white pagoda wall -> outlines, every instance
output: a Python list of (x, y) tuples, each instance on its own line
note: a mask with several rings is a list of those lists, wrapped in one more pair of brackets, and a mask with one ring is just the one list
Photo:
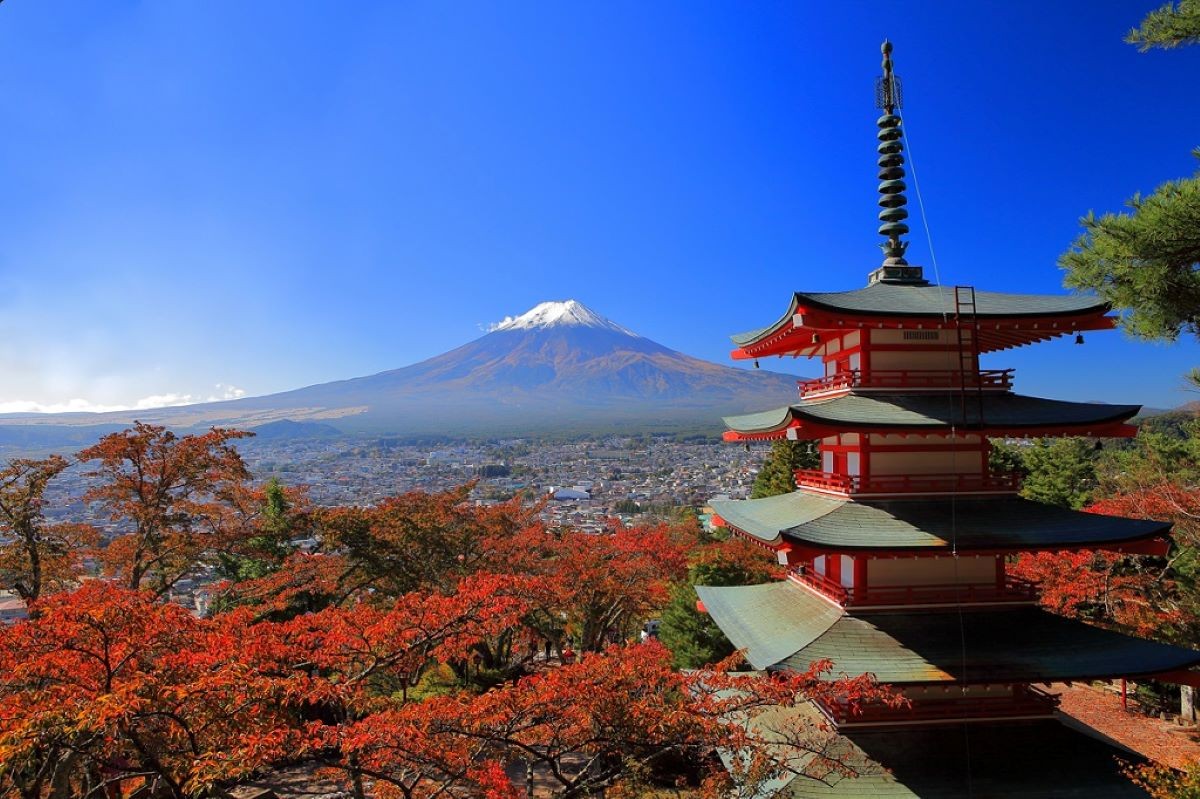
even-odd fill
[[(868, 345), (870, 370), (958, 370), (960, 365), (957, 334), (953, 331), (913, 330), (878, 330), (870, 330)], [(900, 345), (908, 348), (902, 351), (874, 349), (874, 345)]]

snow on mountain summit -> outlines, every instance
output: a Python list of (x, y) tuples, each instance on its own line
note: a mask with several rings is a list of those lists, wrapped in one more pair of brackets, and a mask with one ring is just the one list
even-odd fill
[(552, 301), (540, 303), (525, 313), (515, 317), (510, 316), (488, 327), (489, 332), (509, 330), (526, 330), (550, 328), (564, 326), (579, 326), (605, 329), (636, 337), (636, 333), (622, 327), (591, 310), (578, 301), (572, 299), (564, 301)]

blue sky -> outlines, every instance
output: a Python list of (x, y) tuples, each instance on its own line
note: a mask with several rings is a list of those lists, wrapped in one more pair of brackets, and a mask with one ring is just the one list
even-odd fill
[[(728, 334), (777, 319), (793, 291), (855, 288), (877, 264), (873, 85), (882, 37), (891, 37), (905, 90), (905, 116), (943, 282), (1009, 291), (1060, 292), (1057, 258), (1077, 234), (1079, 215), (1120, 208), (1129, 195), (1194, 172), (1200, 113), (1189, 76), (1200, 72), (1200, 49), (1140, 54), (1120, 37), (1161, 0), (985, 3), (399, 2), (378, 3), (6, 0), (0, 10), (0, 406), (107, 406), (274, 391), (406, 365), (470, 340), (487, 324), (549, 299), (575, 298), (629, 328), (693, 355), (727, 363)], [(1117, 332), (995, 355), (988, 366), (1016, 366), (1022, 393), (1170, 406), (1197, 398), (1182, 389), (1179, 374), (1200, 362), (1194, 340), (1170, 346), (1130, 342)], [(909, 261), (931, 266), (924, 234), (913, 235)]]

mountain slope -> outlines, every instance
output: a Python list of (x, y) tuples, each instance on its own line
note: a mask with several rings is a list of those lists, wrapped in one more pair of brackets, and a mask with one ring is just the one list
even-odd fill
[[(136, 418), (174, 425), (226, 425), (251, 426), (282, 420), (319, 421), (342, 430), (401, 434), (424, 433), (505, 434), (637, 424), (661, 428), (703, 425), (716, 429), (721, 415), (787, 403), (795, 398), (795, 378), (771, 372), (736, 369), (690, 357), (627, 330), (573, 300), (540, 304), (523, 315), (506, 319), (481, 338), (420, 363), (364, 377), (321, 384), (267, 396), (133, 413), (56, 416), (55, 423), (98, 424)], [(0, 425), (29, 422), (0, 417)]]

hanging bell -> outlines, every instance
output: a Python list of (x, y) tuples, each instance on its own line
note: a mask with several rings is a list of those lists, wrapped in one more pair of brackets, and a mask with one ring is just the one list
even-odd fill
[(755, 359), (754, 364), (754, 368), (756, 369), (760, 368), (760, 364), (758, 359)]
[(1084, 344), (1084, 336), (1080, 333), (1076, 333), (1075, 344), (1080, 345)]
[(821, 340), (819, 333), (813, 333), (811, 340), (813, 344), (819, 344)]

